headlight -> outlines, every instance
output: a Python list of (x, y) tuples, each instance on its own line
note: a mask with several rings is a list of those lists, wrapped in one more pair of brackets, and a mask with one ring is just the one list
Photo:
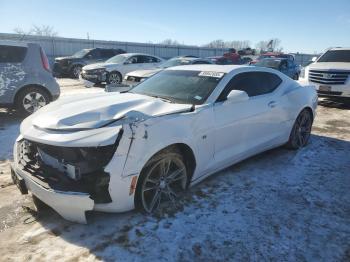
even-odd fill
[(94, 69), (93, 72), (96, 73), (101, 73), (105, 72), (105, 68), (97, 68), (99, 69)]

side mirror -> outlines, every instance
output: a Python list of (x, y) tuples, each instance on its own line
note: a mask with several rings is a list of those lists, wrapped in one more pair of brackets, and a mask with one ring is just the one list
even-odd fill
[(249, 100), (249, 96), (248, 95), (245, 91), (237, 90), (231, 90), (227, 97), (227, 101), (226, 99), (225, 103), (232, 103), (243, 102)]
[(92, 57), (92, 55), (90, 53), (88, 56), (87, 54), (87, 59), (91, 59)]
[(314, 57), (310, 60), (313, 62), (315, 62), (317, 59), (317, 57)]
[(124, 62), (125, 65), (130, 64), (132, 63), (130, 62), (132, 61), (128, 60)]

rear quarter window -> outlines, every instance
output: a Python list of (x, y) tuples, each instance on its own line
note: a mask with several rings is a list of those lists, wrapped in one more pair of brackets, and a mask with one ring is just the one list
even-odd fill
[(9, 46), (5, 45), (1, 45), (0, 48), (0, 63), (21, 63), (24, 59), (27, 51), (27, 47)]

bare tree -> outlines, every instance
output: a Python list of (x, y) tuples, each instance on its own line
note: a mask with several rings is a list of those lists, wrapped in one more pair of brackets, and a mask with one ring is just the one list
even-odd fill
[(204, 45), (205, 47), (214, 48), (225, 48), (225, 42), (223, 40), (219, 39), (215, 40), (214, 40), (209, 43)]
[(18, 27), (14, 29), (14, 32), (23, 36), (28, 35), (33, 35), (46, 36), (53, 37), (58, 35), (57, 30), (56, 32), (52, 26), (44, 25), (34, 25), (27, 31), (23, 30), (23, 29)]
[(159, 43), (159, 44), (170, 45), (181, 45), (180, 42), (179, 42), (176, 40), (168, 39), (166, 39), (160, 42)]
[(217, 48), (234, 48), (238, 50), (249, 47), (250, 45), (250, 41), (246, 40), (242, 41), (224, 41), (219, 39), (217, 40), (211, 41), (211, 42), (203, 46), (206, 46), (204, 47)]
[(281, 52), (283, 49), (284, 48), (280, 46), (281, 42), (281, 40), (277, 38), (275, 38), (265, 41), (260, 41), (255, 45), (257, 49), (261, 52), (272, 51), (277, 52)]

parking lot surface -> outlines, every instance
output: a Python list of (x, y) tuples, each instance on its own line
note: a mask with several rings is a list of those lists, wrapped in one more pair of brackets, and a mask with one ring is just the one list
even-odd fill
[[(148, 216), (135, 211), (122, 214), (105, 214), (96, 212), (88, 214), (88, 225), (75, 224), (64, 220), (51, 209), (39, 214), (33, 212), (33, 206), (30, 196), (22, 196), (11, 181), (9, 163), (12, 157), (12, 146), (19, 133), (21, 118), (11, 111), (0, 109), (0, 250), (2, 261), (91, 261), (100, 260), (111, 261), (148, 260), (167, 261), (171, 260), (184, 261), (202, 260), (209, 261), (227, 260), (254, 261), (269, 260), (312, 261), (350, 261), (350, 105), (331, 100), (321, 99), (319, 105), (309, 145), (298, 151), (291, 151), (282, 147), (263, 153), (217, 173), (186, 192), (181, 203), (174, 211), (167, 213), (164, 217)], [(77, 80), (59, 79), (62, 90), (62, 96), (76, 96), (88, 92), (104, 92), (103, 88), (84, 88)]]

